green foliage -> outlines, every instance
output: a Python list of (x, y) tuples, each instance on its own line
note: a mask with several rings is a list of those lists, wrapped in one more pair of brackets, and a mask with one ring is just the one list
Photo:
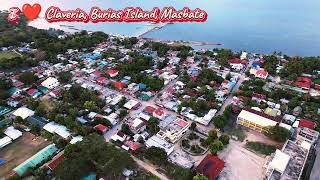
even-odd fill
[(266, 130), (264, 134), (274, 140), (280, 142), (285, 142), (289, 137), (290, 139), (290, 131), (286, 129), (279, 126), (270, 126), (265, 129)]
[(131, 37), (129, 38), (125, 38), (122, 42), (121, 40), (120, 44), (125, 46), (125, 48), (129, 49), (133, 48), (133, 44), (134, 46), (138, 41), (139, 40), (135, 37)]
[(247, 142), (246, 145), (246, 147), (256, 152), (266, 155), (270, 155), (276, 151), (276, 147), (272, 145), (265, 144), (260, 142)]
[(193, 132), (189, 134), (188, 139), (190, 140), (194, 140), (199, 139), (199, 136), (195, 133)]
[(167, 158), (167, 154), (165, 150), (161, 148), (155, 147), (151, 147), (147, 149), (146, 150), (144, 154), (144, 157), (152, 162), (152, 163), (160, 166), (165, 165), (168, 163)]
[(217, 155), (218, 152), (224, 149), (222, 148), (224, 147), (222, 142), (219, 140), (217, 140), (209, 146), (209, 151), (210, 149), (211, 154), (216, 155)]
[(226, 116), (222, 115), (218, 115), (220, 116), (215, 116), (213, 119), (213, 121), (215, 125), (215, 127), (219, 128), (220, 129), (224, 128), (226, 126), (227, 120)]
[(230, 137), (226, 134), (222, 134), (219, 138), (220, 141), (225, 145), (229, 144)]
[(24, 83), (28, 85), (30, 85), (34, 83), (35, 83), (38, 78), (33, 72), (23, 72), (25, 73), (21, 73), (19, 77), (19, 80)]
[(190, 128), (191, 131), (196, 131), (197, 127), (197, 124), (194, 122), (192, 122)]
[(147, 127), (148, 132), (153, 135), (157, 133), (157, 131), (158, 133), (160, 129), (159, 126), (159, 122), (157, 118), (151, 117), (148, 122)]
[(193, 180), (207, 180), (209, 179), (205, 176), (199, 175), (197, 175), (193, 177)]
[(69, 83), (72, 78), (73, 74), (72, 76), (71, 72), (67, 71), (63, 71), (63, 72), (58, 73), (58, 78), (59, 82), (64, 83)]
[(194, 114), (198, 115), (199, 116), (204, 116), (204, 114), (208, 112), (210, 109), (210, 108), (207, 101), (203, 100), (196, 100), (193, 98), (191, 98), (191, 99), (187, 101), (183, 101), (181, 104), (182, 107), (188, 107), (192, 108)]
[(124, 123), (123, 125), (122, 123), (121, 130), (122, 132), (128, 135), (133, 135), (132, 131), (130, 129), (129, 125)]
[(112, 145), (106, 143), (102, 137), (95, 134), (91, 134), (82, 141), (73, 145), (69, 145), (65, 148), (65, 152), (64, 154), (66, 159), (59, 165), (55, 171), (55, 173), (59, 179), (63, 180), (66, 179), (80, 179), (92, 171), (96, 171), (97, 173), (110, 178), (115, 179), (120, 177), (124, 168), (133, 168), (134, 164), (133, 160), (128, 153), (118, 149)]
[(149, 42), (149, 47), (150, 45), (153, 50), (157, 51), (158, 56), (162, 57), (166, 55), (166, 54), (170, 49), (170, 48), (167, 44), (158, 42)]
[(296, 77), (300, 75), (302, 73), (312, 74), (315, 71), (320, 69), (320, 58), (318, 57), (287, 57), (287, 61), (288, 59), (289, 63), (287, 63), (284, 69), (280, 72), (280, 76), (283, 78), (287, 78), (291, 80), (296, 80)]
[(191, 173), (190, 169), (183, 168), (173, 164), (169, 163), (165, 168), (166, 172), (166, 174), (174, 180), (191, 180), (192, 178), (192, 171)]
[(13, 122), (18, 123), (23, 123), (25, 121), (21, 118), (23, 117), (18, 116), (14, 118), (16, 119), (13, 120)]
[(218, 135), (216, 129), (211, 129), (213, 130), (210, 130), (208, 134), (208, 138), (202, 142), (201, 141), (201, 145), (204, 147), (207, 147), (215, 141), (218, 137)]
[(277, 74), (276, 73), (277, 64), (279, 63), (278, 57), (277, 59), (276, 55), (270, 55), (268, 56), (264, 56), (265, 61), (264, 65), (264, 69), (268, 71), (269, 74), (273, 75)]

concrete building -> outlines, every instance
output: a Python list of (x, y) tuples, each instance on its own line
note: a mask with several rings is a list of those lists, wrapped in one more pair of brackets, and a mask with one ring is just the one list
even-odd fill
[(136, 134), (141, 132), (145, 130), (146, 126), (144, 122), (144, 121), (139, 118), (137, 118), (128, 123), (132, 132)]
[(157, 134), (157, 136), (164, 140), (168, 141), (169, 142), (174, 143), (178, 141), (185, 133), (188, 129), (190, 127), (191, 123), (182, 119), (177, 119), (177, 120), (170, 124), (164, 129), (159, 131)]
[(301, 142), (305, 141), (311, 144), (311, 145), (315, 143), (318, 139), (319, 135), (319, 132), (316, 131), (308, 128), (302, 127), (297, 129), (297, 134), (296, 141), (300, 141)]
[(136, 109), (141, 106), (141, 102), (140, 104), (139, 102), (134, 100), (132, 100), (128, 101), (125, 105), (124, 103), (124, 107), (128, 109), (128, 110), (135, 109)]
[(156, 147), (164, 149), (166, 151), (167, 155), (170, 155), (174, 150), (174, 144), (169, 143), (166, 141), (155, 135), (151, 137), (145, 142), (147, 148), (154, 147)]
[(17, 117), (18, 116), (22, 118), (23, 119), (25, 119), (34, 115), (35, 113), (35, 112), (25, 107), (22, 107), (18, 108), (15, 112), (14, 110), (13, 115)]
[(299, 144), (298, 142), (293, 142), (295, 141), (288, 140), (281, 150), (277, 150), (273, 157), (271, 162), (269, 163), (268, 164), (266, 174), (268, 178), (266, 179), (271, 180), (299, 180), (303, 171), (309, 152), (309, 151), (310, 150), (305, 148), (304, 143)]
[(260, 132), (264, 131), (264, 128), (270, 126), (276, 126), (279, 122), (280, 124), (281, 120), (275, 117), (270, 116), (264, 113), (263, 112), (248, 108), (244, 108), (240, 113), (237, 118), (237, 123), (244, 126), (254, 130)]
[(56, 78), (50, 77), (48, 78), (44, 81), (41, 83), (41, 85), (49, 89), (53, 89), (61, 84), (59, 82)]

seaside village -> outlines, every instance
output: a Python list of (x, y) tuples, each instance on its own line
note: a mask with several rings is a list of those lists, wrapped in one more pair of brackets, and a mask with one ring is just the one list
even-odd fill
[[(319, 130), (318, 124), (320, 111), (317, 99), (320, 94), (320, 72), (315, 70), (311, 73), (299, 72), (296, 77), (275, 75), (281, 72), (286, 72), (291, 63), (286, 56), (280, 54), (262, 55), (244, 52), (236, 53), (226, 50), (195, 50), (186, 46), (178, 46), (173, 43), (163, 43), (141, 38), (130, 38), (110, 35), (107, 40), (91, 48), (75, 49), (68, 49), (62, 54), (58, 54), (56, 63), (41, 61), (37, 66), (12, 72), (1, 71), (1, 91), (9, 94), (8, 98), (1, 100), (0, 113), (0, 176), (8, 178), (17, 177), (33, 177), (35, 171), (43, 170), (46, 178), (55, 178), (55, 170), (67, 159), (65, 153), (70, 153), (70, 144), (81, 144), (89, 133), (97, 133), (107, 142), (130, 154), (141, 168), (149, 172), (159, 179), (174, 179), (151, 159), (158, 158), (156, 153), (150, 157), (146, 157), (148, 150), (161, 149), (165, 152), (167, 160), (172, 164), (191, 171), (196, 176), (206, 176), (208, 180), (221, 179), (264, 179), (277, 180), (284, 179), (297, 180), (302, 178), (303, 174), (313, 173), (313, 163), (320, 160), (317, 149)], [(14, 52), (18, 55), (32, 54), (37, 51), (31, 43), (24, 43), (17, 47), (2, 47), (0, 53)], [(137, 175), (134, 169), (125, 168), (119, 179), (134, 179)], [(99, 173), (93, 170), (82, 179), (105, 179)], [(69, 35), (58, 36), (63, 39)]]

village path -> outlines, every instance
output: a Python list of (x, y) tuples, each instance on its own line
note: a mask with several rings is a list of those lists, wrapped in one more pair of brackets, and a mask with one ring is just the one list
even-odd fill
[(133, 156), (131, 156), (136, 163), (141, 167), (148, 171), (162, 180), (170, 180), (166, 175), (159, 173), (156, 169), (156, 167), (146, 162), (142, 161), (139, 159)]

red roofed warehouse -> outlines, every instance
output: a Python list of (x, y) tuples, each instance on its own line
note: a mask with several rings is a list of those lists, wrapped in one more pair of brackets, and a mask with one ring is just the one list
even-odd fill
[(224, 161), (223, 161), (217, 157), (210, 154), (208, 154), (201, 162), (196, 168), (196, 172), (205, 176), (208, 177), (209, 180), (214, 180), (217, 178), (224, 167)]
[(303, 127), (308, 128), (314, 130), (315, 130), (315, 129), (317, 125), (316, 123), (305, 119), (300, 119), (299, 123), (299, 127)]

